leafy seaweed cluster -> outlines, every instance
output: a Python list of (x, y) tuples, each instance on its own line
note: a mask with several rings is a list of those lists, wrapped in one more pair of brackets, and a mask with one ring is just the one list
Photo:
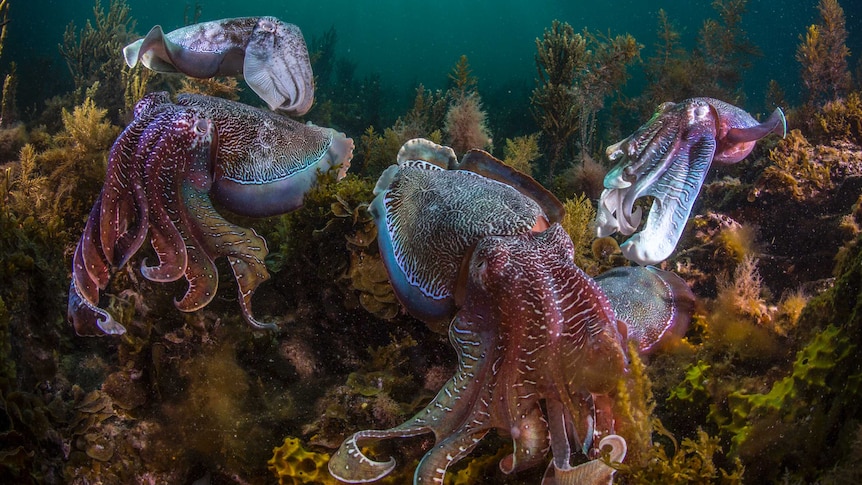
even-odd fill
[(548, 159), (544, 172), (549, 179), (553, 179), (557, 166), (567, 160), (573, 160), (576, 148), (590, 154), (593, 150), (593, 139), (596, 127), (596, 114), (604, 107), (605, 99), (620, 88), (629, 77), (627, 69), (638, 57), (642, 46), (629, 34), (609, 38), (586, 30), (577, 34), (569, 23), (554, 20), (550, 28), (546, 29), (542, 39), (536, 39), (537, 86), (533, 91), (531, 98), (533, 116), (543, 133)]
[(732, 461), (729, 470), (720, 466), (716, 463), (723, 453), (719, 438), (711, 435), (699, 428), (695, 438), (684, 438), (680, 446), (673, 440), (672, 453), (668, 453), (666, 447), (659, 443), (653, 444), (652, 455), (643, 468), (632, 470), (626, 476), (626, 483), (645, 484), (653, 484), (657, 483), (670, 484), (710, 483), (735, 484), (743, 484), (744, 467), (738, 459)]
[(806, 104), (811, 108), (822, 106), (825, 102), (835, 100), (846, 94), (851, 84), (851, 78), (847, 63), (850, 51), (846, 45), (847, 35), (844, 12), (837, 0), (819, 0), (818, 7), (822, 23), (810, 25), (805, 34), (800, 36), (801, 43), (798, 47), (796, 56), (801, 65), (801, 73), (806, 92)]
[(487, 113), (482, 109), (481, 101), (477, 88), (477, 79), (471, 75), (468, 59), (466, 55), (462, 55), (450, 74), (450, 79), (453, 85), (447, 93), (450, 100), (443, 122), (444, 142), (452, 148), (459, 155), (475, 148), (491, 150), (492, 140), (487, 123)]
[(824, 106), (816, 112), (815, 118), (818, 123), (812, 131), (816, 138), (826, 141), (831, 140), (838, 142), (852, 143), (858, 147), (862, 147), (862, 100), (859, 92), (855, 91), (849, 93), (846, 97), (826, 102)]
[[(798, 352), (790, 375), (774, 382), (770, 390), (764, 393), (750, 392), (742, 389), (732, 392), (728, 395), (729, 420), (715, 415), (723, 430), (731, 434), (731, 441), (736, 452), (753, 457), (758, 455), (767, 447), (762, 441), (770, 442), (774, 440), (774, 435), (767, 430), (785, 426), (788, 423), (804, 417), (798, 413), (806, 413), (807, 405), (813, 404), (811, 400), (818, 400), (819, 393), (830, 384), (827, 379), (833, 369), (847, 359), (856, 348), (838, 327), (830, 325), (820, 331), (803, 349)], [(859, 386), (862, 382), (852, 382), (848, 385)], [(862, 390), (858, 387), (855, 392)]]
[(756, 195), (767, 194), (786, 194), (798, 201), (811, 199), (831, 190), (834, 186), (831, 175), (832, 168), (837, 166), (843, 154), (839, 149), (821, 145), (813, 146), (798, 129), (794, 129), (773, 149), (769, 152), (769, 160), (773, 162), (763, 172), (754, 189)]
[(273, 449), (273, 457), (266, 463), (277, 479), (280, 485), (301, 485), (306, 484), (329, 485), (336, 485), (340, 483), (328, 473), (327, 465), (330, 457), (329, 453), (323, 453), (306, 450), (300, 439), (287, 436), (282, 445)]
[(436, 143), (442, 143), (443, 134), (441, 128), (445, 115), (446, 99), (443, 93), (429, 91), (421, 85), (417, 88), (412, 108), (402, 116), (398, 118), (392, 127), (386, 127), (382, 133), (375, 130), (374, 125), (367, 127), (360, 138), (354, 163), (359, 167), (359, 174), (376, 179), (389, 166), (395, 163), (396, 156), (401, 147), (407, 140), (419, 137), (426, 138)]
[(77, 100), (83, 100), (87, 90), (95, 87), (95, 91), (92, 95), (97, 104), (108, 109), (112, 118), (116, 119), (127, 104), (125, 97), (125, 86), (117, 82), (123, 78), (124, 62), (122, 56), (117, 55), (131, 40), (135, 22), (130, 13), (130, 9), (125, 0), (111, 0), (107, 13), (102, 7), (100, 0), (96, 0), (93, 10), (94, 22), (88, 21), (79, 31), (73, 21), (69, 23), (63, 35), (63, 42), (60, 46), (60, 51), (66, 62), (75, 84)]
[[(630, 344), (628, 353), (630, 361), (629, 375), (620, 382), (615, 399), (614, 410), (619, 419), (619, 432), (626, 437), (629, 447), (626, 459), (620, 467), (620, 480), (624, 483), (646, 484), (659, 483), (683, 484), (688, 483), (742, 483), (744, 468), (739, 460), (728, 460), (717, 436), (712, 436), (699, 427), (694, 432), (694, 438), (684, 437), (680, 446), (677, 440), (655, 415), (656, 403), (647, 368), (638, 356), (635, 344)], [(699, 373), (695, 370), (686, 374), (686, 381), (696, 387), (696, 393), (702, 389)], [(689, 400), (694, 395), (683, 391), (684, 400)], [(697, 365), (695, 369), (708, 369), (708, 365)]]
[(712, 5), (719, 18), (707, 18), (698, 33), (696, 49), (687, 50), (682, 45), (680, 32), (662, 8), (658, 13), (658, 40), (654, 46), (654, 55), (648, 58), (644, 68), (648, 84), (638, 101), (640, 115), (647, 116), (662, 102), (672, 101), (677, 102), (694, 96), (710, 96), (737, 104), (743, 101), (744, 94), (741, 90), (741, 74), (751, 63), (753, 58), (759, 55), (759, 50), (751, 43), (742, 27), (742, 21), (747, 5), (747, 0), (713, 0)]
[(516, 137), (513, 139), (506, 138), (503, 150), (503, 162), (519, 171), (532, 176), (533, 168), (533, 162), (541, 157), (541, 153), (539, 147), (539, 133)]
[(594, 235), (594, 222), (596, 211), (587, 195), (582, 194), (578, 197), (573, 199), (567, 199), (564, 203), (565, 215), (561, 223), (573, 242), (574, 248), (574, 261), (577, 266), (589, 272), (591, 268), (594, 269), (595, 263), (589, 259), (592, 254), (591, 245)]

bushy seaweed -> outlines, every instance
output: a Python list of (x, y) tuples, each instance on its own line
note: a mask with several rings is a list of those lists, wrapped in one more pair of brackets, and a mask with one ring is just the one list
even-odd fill
[(95, 92), (91, 94), (97, 104), (106, 108), (114, 121), (118, 121), (121, 112), (127, 104), (125, 98), (125, 86), (118, 82), (122, 77), (124, 66), (123, 56), (117, 55), (131, 41), (135, 24), (129, 7), (125, 0), (111, 0), (107, 12), (103, 8), (100, 0), (95, 0), (93, 11), (93, 23), (89, 19), (80, 30), (73, 21), (68, 24), (63, 35), (63, 42), (60, 46), (60, 52), (65, 60), (75, 84), (76, 102), (84, 100), (86, 91), (95, 86)]
[(642, 47), (631, 35), (623, 34), (611, 38), (585, 30), (581, 33), (576, 33), (573, 27), (567, 23), (556, 20), (544, 33), (542, 39), (536, 39), (537, 86), (533, 91), (531, 98), (533, 116), (544, 135), (543, 143), (548, 156), (547, 166), (543, 167), (544, 175), (552, 179), (556, 173), (557, 166), (568, 160), (573, 160), (576, 150), (592, 153), (596, 126), (596, 114), (604, 107), (605, 99), (620, 88), (629, 77), (628, 68), (638, 57)]

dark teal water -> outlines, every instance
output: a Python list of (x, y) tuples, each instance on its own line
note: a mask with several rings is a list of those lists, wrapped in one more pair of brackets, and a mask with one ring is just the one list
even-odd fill
[[(493, 91), (511, 84), (533, 86), (535, 75), (535, 41), (554, 18), (566, 21), (575, 27), (616, 34), (630, 33), (646, 46), (641, 56), (646, 60), (653, 52), (659, 7), (664, 9), (683, 35), (683, 42), (691, 48), (705, 17), (717, 17), (709, 1), (589, 1), (441, 0), (422, 2), (398, 0), (363, 1), (341, 0), (306, 0), (286, 2), (273, 0), (201, 1), (202, 20), (239, 16), (273, 15), (300, 26), (308, 41), (334, 26), (338, 35), (337, 54), (358, 63), (357, 76), (378, 72), (392, 96), (406, 97), (411, 85), (422, 82), (427, 87), (444, 87), (447, 74), (460, 55), (467, 54), (481, 91)], [(11, 25), (1, 65), (16, 61), (23, 81), (20, 90), (21, 105), (28, 106), (69, 88), (69, 74), (56, 49), (70, 20), (79, 26), (92, 17), (92, 0), (11, 0)], [(793, 102), (801, 90), (795, 51), (808, 24), (819, 21), (815, 0), (787, 0), (782, 2), (750, 0), (743, 25), (763, 54), (743, 76), (751, 110), (769, 110), (762, 104), (768, 80), (777, 79)], [(128, 0), (140, 35), (159, 23), (167, 30), (182, 26), (184, 11), (192, 2)], [(848, 45), (853, 53), (850, 66), (855, 69), (862, 44), (862, 0), (842, 0), (850, 36)], [(637, 95), (637, 75), (626, 89)]]

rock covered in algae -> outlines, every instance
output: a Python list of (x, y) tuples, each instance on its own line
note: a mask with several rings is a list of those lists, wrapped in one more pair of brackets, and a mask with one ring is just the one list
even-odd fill
[(299, 485), (315, 483), (321, 485), (336, 485), (340, 483), (328, 473), (327, 464), (331, 456), (327, 453), (320, 453), (306, 450), (299, 439), (287, 436), (282, 445), (273, 449), (273, 456), (267, 463), (269, 469), (278, 479), (279, 485)]

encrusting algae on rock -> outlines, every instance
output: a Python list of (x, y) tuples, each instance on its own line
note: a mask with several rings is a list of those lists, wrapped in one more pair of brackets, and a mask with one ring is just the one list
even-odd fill
[(326, 466), (331, 456), (327, 453), (319, 453), (306, 450), (300, 439), (287, 436), (282, 445), (273, 449), (273, 456), (267, 463), (268, 468), (278, 479), (279, 485), (337, 485), (341, 483), (330, 475)]

